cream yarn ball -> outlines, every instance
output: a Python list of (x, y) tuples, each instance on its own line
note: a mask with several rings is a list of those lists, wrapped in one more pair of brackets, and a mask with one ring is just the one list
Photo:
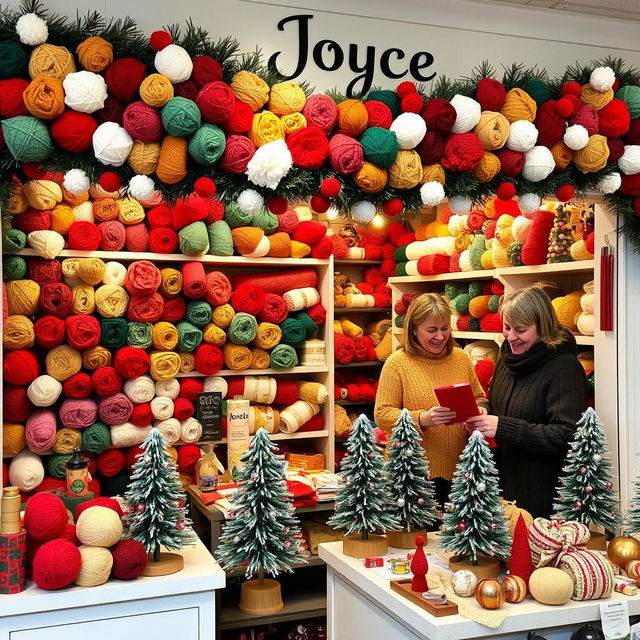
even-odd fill
[(111, 439), (112, 446), (118, 448), (135, 446), (142, 443), (150, 433), (152, 428), (151, 425), (143, 427), (138, 427), (130, 423), (125, 423), (110, 427)]
[(406, 274), (409, 276), (416, 276), (420, 275), (418, 271), (418, 261), (416, 260), (411, 260), (406, 262), (405, 267)]
[(390, 130), (396, 134), (398, 145), (401, 150), (408, 150), (413, 149), (421, 142), (425, 135), (427, 129), (425, 120), (418, 114), (406, 112), (397, 116), (390, 126)]
[(511, 150), (524, 153), (532, 149), (535, 145), (537, 141), (539, 132), (533, 122), (522, 120), (518, 120), (510, 124), (509, 132), (506, 143), (506, 147)]
[(182, 83), (189, 79), (193, 70), (193, 63), (191, 58), (185, 49), (175, 44), (171, 44), (156, 53), (154, 61), (154, 66), (159, 73), (165, 76), (174, 84)]
[(168, 380), (155, 381), (155, 395), (167, 397), (174, 401), (179, 395), (180, 391), (180, 385), (177, 379), (172, 379)]
[(437, 206), (445, 197), (445, 193), (444, 188), (439, 182), (431, 181), (422, 185), (420, 192), (422, 203), (426, 206)]
[(180, 421), (174, 418), (171, 418), (154, 422), (154, 425), (164, 437), (168, 444), (172, 445), (180, 439), (181, 428)]
[(525, 193), (518, 197), (518, 206), (520, 210), (523, 214), (532, 213), (539, 209), (541, 205), (541, 198), (537, 194), (531, 193)]
[(549, 148), (544, 146), (535, 146), (529, 151), (525, 153), (525, 163), (522, 172), (522, 176), (526, 179), (532, 182), (538, 182), (543, 180), (549, 176), (555, 168), (555, 160)]
[(550, 567), (543, 567), (535, 570), (530, 577), (528, 586), (531, 594), (535, 600), (543, 604), (552, 605), (562, 605), (569, 601), (574, 591), (574, 585), (571, 576), (561, 569)]
[(123, 165), (127, 159), (133, 146), (133, 140), (124, 128), (115, 122), (108, 121), (99, 125), (93, 135), (92, 139), (94, 155), (98, 161), (105, 165), (118, 167)]
[(584, 126), (578, 124), (567, 127), (563, 137), (563, 141), (566, 146), (573, 150), (579, 150), (585, 147), (589, 141), (589, 132)]
[(590, 76), (589, 83), (594, 90), (603, 92), (613, 88), (616, 79), (614, 70), (609, 67), (598, 67), (593, 70)]
[(33, 405), (39, 407), (47, 407), (53, 405), (58, 399), (62, 392), (62, 384), (50, 375), (45, 374), (37, 377), (29, 386), (27, 390), (27, 396)]
[(362, 200), (356, 203), (351, 210), (351, 217), (358, 222), (365, 224), (371, 221), (374, 217), (376, 213), (375, 205), (369, 201)]
[(81, 556), (81, 567), (80, 572), (74, 581), (76, 585), (83, 587), (89, 587), (98, 586), (105, 583), (109, 578), (113, 564), (113, 557), (110, 551), (106, 548), (81, 545), (79, 549)]
[(45, 43), (48, 38), (48, 26), (44, 19), (33, 13), (28, 13), (23, 15), (17, 20), (15, 28), (21, 42), (26, 45), (31, 46), (36, 46)]
[(171, 398), (162, 396), (157, 396), (150, 402), (153, 417), (158, 420), (167, 420), (173, 416), (174, 406), (173, 400)]
[(126, 278), (127, 268), (121, 263), (114, 261), (110, 261), (105, 264), (105, 271), (102, 279), (103, 284), (123, 286)]
[(192, 417), (180, 422), (180, 441), (187, 443), (191, 443), (198, 442), (202, 434), (202, 424), (196, 419)]
[(29, 492), (36, 488), (44, 480), (45, 471), (42, 462), (41, 457), (27, 449), (22, 449), (11, 461), (9, 465), (9, 484), (16, 486), (22, 491)]
[(528, 236), (532, 220), (528, 218), (523, 215), (519, 215), (513, 221), (511, 229), (513, 237), (516, 242), (523, 243), (525, 242)]
[(237, 204), (240, 210), (247, 214), (252, 214), (254, 215), (260, 212), (264, 206), (264, 199), (262, 195), (253, 189), (245, 189), (238, 195)]
[(250, 181), (254, 184), (271, 189), (276, 189), (283, 177), (287, 175), (291, 168), (293, 163), (292, 155), (284, 140), (278, 139), (260, 146), (256, 151), (247, 166), (246, 173)]
[(223, 377), (219, 376), (210, 376), (205, 378), (203, 392), (220, 392), (223, 399), (225, 398), (228, 390), (228, 386), (227, 382)]
[(135, 404), (146, 403), (150, 402), (156, 394), (154, 380), (149, 376), (144, 375), (136, 378), (125, 381), (123, 388), (125, 395)]
[(258, 244), (256, 248), (253, 252), (246, 254), (242, 254), (246, 257), (254, 258), (257, 257), (264, 257), (269, 253), (270, 249), (270, 242), (269, 237), (265, 235), (261, 239)]
[(92, 202), (86, 201), (72, 208), (73, 216), (75, 221), (82, 221), (95, 222)]
[(456, 111), (456, 119), (452, 128), (452, 133), (466, 133), (471, 131), (479, 123), (481, 116), (481, 104), (472, 98), (458, 94), (451, 99), (450, 103)]
[(618, 165), (621, 171), (626, 175), (634, 175), (640, 172), (640, 145), (625, 145), (623, 154), (618, 161)]
[(83, 70), (77, 72), (73, 72), (66, 75), (63, 81), (63, 87), (65, 95), (64, 100), (65, 104), (70, 108), (79, 112), (90, 114), (103, 108), (107, 95), (107, 86), (105, 80), (101, 75), (89, 71)]
[(64, 250), (65, 240), (63, 236), (57, 232), (52, 230), (39, 230), (28, 233), (27, 242), (41, 258), (54, 259)]
[(600, 192), (604, 194), (610, 194), (616, 192), (620, 187), (622, 182), (620, 173), (616, 172), (613, 172), (600, 180), (597, 184), (597, 187)]
[(81, 195), (88, 191), (91, 182), (85, 172), (81, 169), (71, 169), (64, 174), (63, 185), (65, 190), (75, 195)]
[(76, 523), (76, 535), (82, 544), (92, 547), (103, 547), (107, 548), (112, 546), (122, 538), (123, 526), (119, 515), (113, 510), (109, 508), (101, 506), (94, 506), (86, 509), (81, 513)]
[(451, 212), (455, 214), (462, 215), (469, 213), (472, 206), (472, 202), (471, 198), (464, 196), (453, 196), (449, 201), (449, 208)]

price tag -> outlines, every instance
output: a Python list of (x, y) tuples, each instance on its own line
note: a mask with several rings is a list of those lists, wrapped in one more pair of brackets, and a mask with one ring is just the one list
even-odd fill
[(214, 391), (199, 393), (197, 399), (197, 420), (202, 424), (202, 432), (201, 441), (213, 441), (222, 439), (222, 418), (221, 414), (222, 404), (222, 392)]
[(604, 602), (600, 604), (600, 610), (602, 629), (606, 640), (624, 639), (630, 634), (629, 613), (627, 600), (619, 600), (610, 602)]

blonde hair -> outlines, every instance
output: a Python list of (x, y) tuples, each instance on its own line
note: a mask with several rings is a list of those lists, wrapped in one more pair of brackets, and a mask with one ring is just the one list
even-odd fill
[(510, 324), (518, 326), (535, 326), (541, 341), (550, 346), (554, 347), (565, 341), (564, 330), (557, 318), (548, 296), (541, 287), (534, 285), (514, 292), (505, 297), (500, 306), (500, 312), (503, 318), (508, 318)]
[(416, 332), (417, 327), (421, 324), (428, 318), (436, 318), (448, 324), (451, 322), (451, 311), (447, 299), (439, 293), (425, 293), (416, 297), (410, 304), (404, 319), (404, 331), (402, 335), (402, 349), (407, 353), (414, 355), (420, 355), (424, 354), (424, 350), (420, 345), (417, 339)]

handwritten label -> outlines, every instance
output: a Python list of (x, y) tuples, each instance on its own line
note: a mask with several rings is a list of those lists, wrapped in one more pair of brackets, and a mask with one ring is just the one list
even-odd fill
[(222, 438), (222, 417), (221, 413), (222, 405), (222, 394), (216, 390), (212, 392), (204, 392), (198, 394), (197, 403), (197, 420), (202, 424), (202, 435), (200, 440), (204, 442), (219, 440)]

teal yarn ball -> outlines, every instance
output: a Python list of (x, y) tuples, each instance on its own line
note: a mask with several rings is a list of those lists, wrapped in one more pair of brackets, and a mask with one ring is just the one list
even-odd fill
[(210, 304), (203, 300), (195, 300), (188, 303), (185, 317), (189, 322), (198, 327), (203, 327), (211, 322), (213, 310)]
[(396, 159), (399, 149), (398, 141), (394, 132), (380, 127), (370, 127), (364, 131), (359, 140), (362, 146), (365, 160), (381, 168), (390, 168)]
[(551, 95), (548, 85), (543, 81), (536, 79), (532, 79), (525, 83), (522, 88), (536, 103), (539, 106), (550, 99)]
[(253, 216), (250, 226), (259, 228), (265, 232), (268, 235), (276, 231), (279, 225), (279, 219), (265, 208)]
[(200, 221), (196, 221), (179, 230), (179, 244), (181, 252), (185, 255), (193, 257), (205, 254), (209, 248), (209, 242), (207, 228), (204, 222)]
[(619, 89), (615, 94), (615, 97), (620, 99), (626, 103), (632, 119), (640, 118), (640, 87), (631, 85), (625, 85)]
[(375, 100), (386, 104), (390, 109), (394, 118), (400, 113), (400, 99), (394, 90), (373, 90), (367, 95), (367, 100)]
[(130, 322), (128, 325), (127, 342), (128, 346), (142, 348), (147, 348), (151, 346), (153, 342), (153, 334), (152, 336), (153, 326), (151, 323), (141, 322)]
[(24, 278), (27, 272), (28, 268), (26, 260), (20, 256), (13, 256), (9, 255), (4, 257), (3, 262), (3, 278), (6, 280), (16, 280)]
[(289, 345), (293, 347), (298, 347), (302, 345), (306, 338), (306, 330), (304, 324), (299, 320), (292, 317), (288, 317), (279, 325), (282, 331), (282, 336), (281, 343)]
[(161, 111), (161, 116), (164, 128), (169, 135), (180, 137), (186, 137), (195, 133), (201, 125), (201, 114), (199, 109), (195, 102), (183, 97), (174, 97), (167, 102)]
[(203, 342), (203, 331), (191, 323), (186, 321), (182, 321), (177, 324), (177, 328), (179, 336), (178, 345), (180, 351), (187, 352), (192, 352)]
[(257, 322), (255, 317), (247, 313), (241, 312), (235, 314), (229, 326), (227, 333), (230, 340), (233, 344), (244, 345), (250, 343), (257, 336)]
[(246, 226), (250, 226), (253, 218), (253, 213), (247, 213), (241, 210), (236, 203), (231, 203), (225, 207), (224, 219), (231, 229)]
[(298, 358), (295, 349), (289, 345), (281, 343), (277, 345), (270, 351), (271, 361), (271, 367), (275, 369), (290, 369), (294, 367), (298, 364)]
[(319, 328), (318, 326), (306, 312), (302, 311), (290, 315), (292, 317), (302, 324), (305, 330), (306, 335), (306, 339), (314, 338), (318, 334)]
[(14, 158), (22, 162), (38, 162), (43, 161), (51, 155), (53, 148), (49, 132), (43, 121), (32, 116), (18, 116), (2, 120), (1, 125), (7, 147)]
[(25, 248), (27, 241), (27, 235), (19, 229), (12, 228), (2, 231), (2, 247), (4, 251), (17, 251)]
[(101, 422), (97, 422), (82, 431), (81, 447), (83, 451), (99, 454), (110, 448), (111, 443), (110, 430), (108, 426)]
[(226, 221), (222, 220), (208, 224), (209, 248), (208, 254), (216, 256), (232, 256), (234, 252), (233, 240), (230, 227)]
[(26, 75), (28, 63), (28, 55), (25, 49), (17, 42), (10, 40), (5, 40), (0, 42), (0, 79), (6, 79), (16, 77), (22, 77)]
[(225, 150), (226, 146), (226, 138), (224, 132), (218, 127), (212, 124), (206, 123), (199, 127), (189, 141), (188, 149), (191, 156), (197, 163), (206, 166), (214, 164), (221, 157)]
[(101, 333), (100, 342), (106, 349), (117, 349), (127, 344), (128, 332), (128, 322), (123, 318), (101, 318), (100, 325)]
[(50, 476), (59, 479), (66, 479), (66, 470), (65, 463), (71, 458), (71, 454), (57, 454), (50, 457), (47, 464), (47, 468)]

